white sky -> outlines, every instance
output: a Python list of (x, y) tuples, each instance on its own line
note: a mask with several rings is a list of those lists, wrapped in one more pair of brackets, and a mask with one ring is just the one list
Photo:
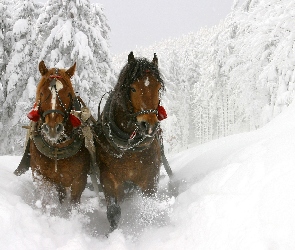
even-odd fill
[(190, 32), (199, 30), (202, 26), (211, 26), (216, 24), (230, 12), (234, 0), (149, 0), (145, 1), (133, 0), (92, 0), (90, 1), (102, 4), (111, 29), (110, 40), (111, 47), (110, 49), (112, 54), (120, 53), (134, 49), (137, 46), (147, 46), (164, 39), (177, 37)]
[[(105, 14), (107, 16), (108, 22), (111, 28), (110, 39), (110, 50), (112, 54), (116, 54), (132, 50), (138, 46), (147, 46), (164, 39), (178, 37), (189, 32), (198, 30), (202, 27), (215, 25), (229, 13), (234, 0), (144, 0), (89, 0), (94, 3), (99, 3), (103, 5)], [(34, 0), (40, 2), (46, 2), (46, 0)]]

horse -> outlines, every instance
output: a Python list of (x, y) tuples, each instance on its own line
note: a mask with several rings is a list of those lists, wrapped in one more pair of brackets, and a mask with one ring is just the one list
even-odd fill
[(107, 216), (110, 226), (110, 232), (116, 229), (120, 220), (121, 214), (120, 204), (124, 199), (124, 193), (130, 184), (137, 186), (142, 191), (143, 195), (151, 196), (155, 194), (159, 182), (160, 166), (162, 162), (162, 151), (159, 120), (160, 119), (158, 109), (160, 102), (160, 96), (164, 89), (164, 82), (158, 68), (158, 59), (155, 53), (152, 61), (149, 61), (145, 58), (135, 58), (132, 51), (128, 56), (128, 62), (123, 68), (119, 76), (118, 81), (112, 92), (110, 93), (103, 110), (99, 118), (99, 126), (96, 130), (96, 150), (97, 160), (100, 171), (100, 181), (105, 196), (107, 209)]
[(52, 186), (56, 189), (60, 203), (63, 203), (67, 195), (67, 190), (70, 191), (70, 202), (71, 206), (76, 207), (80, 202), (81, 195), (87, 183), (87, 177), (90, 167), (90, 158), (89, 151), (86, 149), (83, 135), (80, 129), (81, 124), (79, 119), (71, 113), (72, 110), (79, 111), (80, 104), (76, 96), (72, 85), (71, 78), (74, 74), (76, 67), (76, 63), (67, 70), (55, 68), (47, 69), (43, 60), (39, 64), (39, 70), (41, 74), (41, 79), (37, 86), (36, 93), (36, 100), (33, 110), (27, 115), (31, 120), (30, 138), (28, 144), (30, 156), (30, 166), (32, 170), (33, 181), (41, 184), (40, 188), (47, 188)]

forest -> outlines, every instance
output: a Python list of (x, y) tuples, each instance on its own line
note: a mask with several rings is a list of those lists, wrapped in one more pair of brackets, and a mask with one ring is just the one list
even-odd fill
[[(152, 59), (153, 53), (157, 53), (159, 60), (159, 66), (165, 82), (166, 90), (161, 101), (168, 114), (168, 119), (162, 122), (166, 152), (177, 152), (193, 143), (202, 143), (229, 135), (258, 129), (274, 118), (292, 102), (294, 96), (295, 78), (294, 66), (295, 62), (294, 49), (295, 35), (295, 3), (288, 0), (248, 0), (235, 2), (230, 14), (216, 26), (202, 29), (195, 33), (159, 42), (147, 48), (134, 48), (135, 57), (145, 57)], [(108, 36), (111, 31), (101, 7), (86, 0), (75, 1), (71, 0), (50, 0), (42, 6), (31, 0), (21, 1), (0, 0), (0, 71), (0, 150), (1, 154), (18, 154), (22, 153), (25, 131), (20, 127), (28, 122), (26, 115), (33, 105), (36, 86), (40, 77), (38, 70), (39, 61), (44, 60), (49, 67), (68, 68), (76, 61), (78, 66), (74, 79), (75, 88), (81, 97), (86, 100), (94, 115), (97, 115), (97, 106), (102, 95), (114, 86), (118, 74), (126, 62), (129, 51), (119, 55), (111, 56)]]

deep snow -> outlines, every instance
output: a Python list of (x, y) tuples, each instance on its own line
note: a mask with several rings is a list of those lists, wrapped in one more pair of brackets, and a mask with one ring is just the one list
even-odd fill
[(104, 236), (108, 228), (104, 206), (99, 204), (93, 192), (87, 188), (83, 194), (80, 212), (75, 211), (68, 217), (62, 211), (52, 208), (52, 216), (48, 212), (42, 213), (38, 205), (38, 198), (35, 194), (30, 171), (21, 177), (14, 176), (13, 171), (20, 160), (20, 156), (0, 156), (0, 249), (12, 250), (21, 249), (124, 249), (215, 249), (235, 250), (240, 249), (270, 249), (295, 250), (295, 103), (293, 103), (284, 112), (263, 128), (253, 132), (240, 134), (220, 139), (201, 145), (193, 145), (188, 149), (177, 154), (167, 156), (174, 172), (173, 191), (168, 190), (168, 176), (161, 179), (159, 195), (154, 199), (145, 199), (136, 194), (122, 205), (123, 213), (122, 222), (119, 229), (110, 234), (108, 238)]

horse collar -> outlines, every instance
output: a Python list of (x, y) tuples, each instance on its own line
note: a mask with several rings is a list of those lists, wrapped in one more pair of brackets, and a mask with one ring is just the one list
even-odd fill
[(80, 149), (81, 148), (84, 141), (78, 137), (77, 136), (70, 141), (66, 146), (62, 147), (58, 147), (51, 145), (45, 140), (44, 139), (42, 135), (38, 134), (32, 137), (33, 141), (37, 148), (39, 152), (51, 159), (55, 159), (58, 160), (68, 158), (76, 154)]
[(105, 106), (102, 118), (102, 131), (106, 138), (113, 147), (119, 151), (124, 152), (129, 150), (136, 151), (141, 151), (147, 148), (154, 140), (155, 136), (148, 137), (137, 135), (136, 130), (130, 135), (123, 131), (116, 125), (114, 120), (112, 116), (112, 101), (113, 91), (109, 97), (105, 105)]

